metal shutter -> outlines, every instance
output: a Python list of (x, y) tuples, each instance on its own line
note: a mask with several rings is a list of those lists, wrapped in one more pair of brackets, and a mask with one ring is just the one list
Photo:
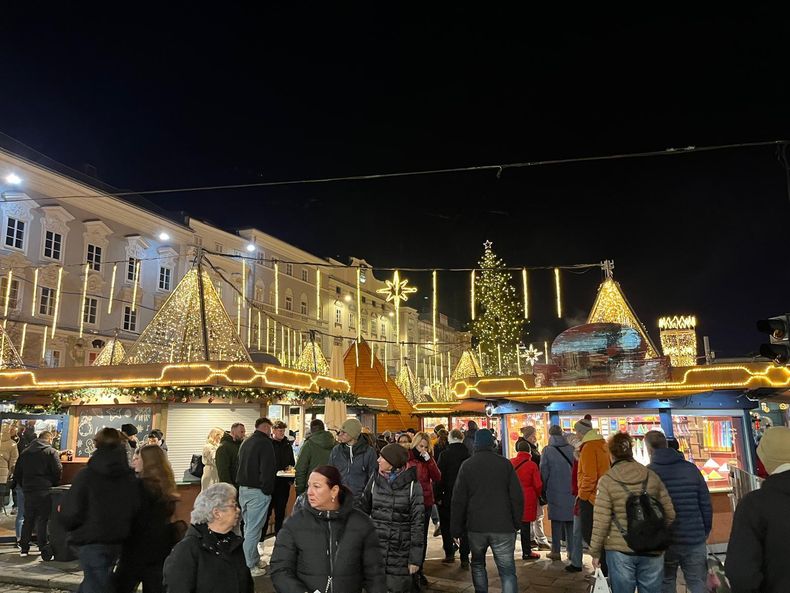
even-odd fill
[(255, 422), (260, 416), (260, 404), (226, 406), (217, 404), (191, 405), (170, 405), (167, 412), (167, 429), (165, 433), (165, 439), (168, 446), (168, 457), (173, 469), (176, 481), (198, 481), (188, 472), (192, 454), (201, 454), (210, 430), (216, 426), (228, 431), (234, 422), (243, 422), (249, 435), (254, 430)]

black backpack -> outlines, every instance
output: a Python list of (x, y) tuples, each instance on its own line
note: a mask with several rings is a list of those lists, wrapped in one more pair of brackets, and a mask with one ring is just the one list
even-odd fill
[(203, 475), (204, 469), (204, 464), (202, 460), (202, 455), (198, 454), (193, 454), (190, 464), (189, 471), (190, 474), (200, 479)]
[(648, 476), (641, 485), (640, 493), (631, 492), (626, 485), (618, 480), (613, 480), (621, 485), (628, 495), (625, 505), (627, 520), (627, 529), (623, 529), (614, 512), (612, 513), (613, 521), (625, 540), (626, 544), (637, 554), (665, 551), (671, 543), (671, 532), (665, 521), (665, 515), (663, 507), (660, 502), (647, 493)]

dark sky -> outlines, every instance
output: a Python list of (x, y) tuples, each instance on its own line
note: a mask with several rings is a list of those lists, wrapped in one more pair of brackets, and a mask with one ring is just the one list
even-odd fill
[[(33, 12), (6, 13), (0, 23), (0, 130), (70, 166), (93, 163), (104, 182), (135, 190), (333, 176), (559, 158), (790, 138), (790, 101), (786, 60), (790, 22), (770, 12), (699, 17), (580, 14), (537, 15), (492, 8), (432, 7), (423, 2), (413, 11), (350, 6), (315, 9), (300, 3), (270, 4), (254, 13), (225, 2), (200, 10), (190, 3), (133, 4), (135, 11), (108, 14), (106, 4), (63, 3)], [(659, 315), (694, 313), (721, 357), (754, 352), (761, 340), (753, 320), (786, 311), (789, 284), (784, 251), (790, 207), (784, 171), (773, 148), (752, 148), (700, 154), (507, 170), (499, 180), (490, 172), (373, 181), (158, 196), (156, 203), (231, 228), (255, 226), (322, 256), (361, 256), (377, 266), (473, 267), (487, 238), (508, 264), (534, 266), (616, 260), (616, 276), (655, 339)], [(567, 320), (552, 320), (553, 290), (549, 272), (534, 272), (532, 339), (539, 341), (583, 317), (591, 306), (601, 273), (565, 277)], [(463, 321), (468, 315), (468, 278), (440, 275), (442, 308)], [(418, 285), (428, 277), (409, 275)]]

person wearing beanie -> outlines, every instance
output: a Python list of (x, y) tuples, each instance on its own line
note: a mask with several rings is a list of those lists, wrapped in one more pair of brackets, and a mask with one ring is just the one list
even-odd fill
[(725, 566), (725, 571), (733, 593), (785, 593), (790, 591), (790, 575), (784, 550), (790, 534), (790, 515), (786, 512), (790, 498), (790, 427), (771, 427), (766, 430), (757, 448), (757, 454), (769, 475), (760, 488), (745, 495), (735, 510)]
[(360, 496), (370, 479), (376, 471), (376, 453), (365, 438), (359, 438), (362, 433), (362, 426), (359, 420), (355, 418), (349, 418), (342, 424), (337, 437), (338, 443), (332, 450), (330, 454), (328, 464), (334, 466), (340, 471), (343, 482), (352, 492), (355, 498)]
[(475, 454), (461, 465), (453, 491), (451, 517), (451, 532), (454, 538), (460, 538), (466, 531), (471, 553), (472, 579), (475, 591), (482, 592), (489, 590), (486, 568), (486, 556), (489, 546), (492, 551), (502, 584), (502, 591), (508, 593), (518, 591), (517, 576), (515, 570), (515, 532), (520, 531), (524, 512), (524, 498), (521, 485), (510, 461), (492, 450), (494, 440), (491, 432), (481, 428), (475, 435)]
[(541, 555), (531, 550), (531, 523), (537, 519), (538, 499), (542, 491), (543, 484), (539, 468), (532, 460), (530, 445), (527, 441), (523, 440), (516, 444), (517, 455), (510, 460), (521, 485), (524, 498), (524, 511), (521, 521), (521, 528), (522, 560), (534, 560), (539, 559)]
[[(441, 533), (445, 556), (444, 563), (453, 563), (456, 546), (454, 544), (451, 529), (452, 497), (453, 491), (461, 465), (465, 461), (470, 457), (469, 451), (464, 444), (464, 433), (457, 429), (452, 429), (448, 436), (448, 445), (444, 452), (440, 455), (437, 462), (441, 474), (441, 478), (435, 487), (435, 502), (439, 511)], [(469, 544), (465, 532), (460, 536), (459, 549), (461, 569), (469, 569)]]
[(138, 430), (133, 424), (122, 424), (120, 433), (121, 432), (124, 443), (124, 447), (130, 469), (131, 468), (135, 450), (138, 444), (136, 437)]
[(384, 560), (387, 591), (394, 593), (408, 593), (412, 591), (413, 575), (416, 575), (422, 562), (424, 546), (423, 533), (424, 512), (423, 493), (417, 478), (417, 470), (408, 466), (409, 452), (399, 444), (387, 444), (380, 452), (377, 463), (377, 470), (367, 483), (359, 499), (359, 508), (371, 517), (376, 528)]
[[(584, 426), (585, 432), (581, 439), (577, 472), (577, 493), (579, 522), (583, 540), (590, 546), (592, 537), (593, 527), (594, 508), (599, 480), (609, 471), (611, 465), (609, 452), (606, 442), (596, 429), (592, 428), (588, 429)], [(604, 575), (608, 575), (608, 569), (605, 550), (601, 551), (600, 565)], [(571, 564), (575, 566), (575, 558), (571, 557)]]
[(573, 552), (572, 524), (575, 502), (571, 483), (574, 452), (573, 447), (567, 443), (560, 426), (555, 424), (550, 427), (549, 434), (549, 444), (543, 450), (540, 466), (540, 471), (547, 500), (549, 518), (552, 530), (552, 540), (551, 551), (547, 557), (552, 560), (561, 560), (560, 544), (563, 539), (568, 543), (567, 552), (568, 560), (572, 562)]

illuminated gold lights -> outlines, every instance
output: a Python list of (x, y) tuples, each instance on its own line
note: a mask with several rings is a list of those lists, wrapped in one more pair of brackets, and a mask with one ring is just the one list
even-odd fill
[(135, 265), (134, 272), (134, 280), (132, 300), (131, 311), (134, 312), (136, 311), (138, 290), (139, 290), (140, 279), (141, 261), (137, 260)]
[(299, 359), (294, 363), (294, 369), (314, 373), (325, 376), (330, 375), (330, 367), (328, 362), (319, 345), (313, 341), (309, 341), (303, 349)]
[(400, 316), (399, 311), (401, 301), (406, 302), (408, 299), (408, 295), (417, 292), (417, 288), (408, 286), (408, 279), (400, 280), (399, 271), (395, 270), (392, 281), (385, 279), (386, 287), (377, 290), (377, 293), (386, 294), (386, 301), (394, 303), (396, 323), (396, 342), (401, 343), (400, 326)]
[(33, 289), (32, 294), (33, 296), (31, 310), (31, 316), (34, 317), (36, 316), (37, 294), (36, 296), (37, 291), (39, 274), (39, 270), (37, 267), (34, 271)]
[(247, 348), (249, 349), (251, 348), (252, 334), (252, 308), (248, 308), (247, 331)]
[(528, 281), (528, 273), (526, 268), (522, 268), (522, 273), (523, 298), (524, 304), (524, 319), (529, 319), (529, 304)]
[(100, 366), (117, 365), (121, 364), (126, 353), (124, 346), (117, 338), (110, 338), (99, 353), (93, 363), (93, 366)]
[(20, 357), (23, 357), (25, 348), (27, 328), (28, 324), (23, 322), (21, 341), (19, 352)]
[(236, 295), (237, 314), (236, 318), (237, 322), (237, 326), (236, 330), (237, 334), (241, 335), (241, 314), (242, 302), (241, 304), (242, 299), (241, 295)]
[(560, 269), (555, 267), (554, 270), (555, 290), (556, 296), (556, 304), (557, 318), (562, 318), (562, 299), (561, 290), (560, 273)]
[(41, 359), (44, 360), (46, 359), (47, 335), (48, 337), (48, 328), (45, 326), (44, 328), (42, 342), (42, 348)]
[(356, 325), (357, 327), (355, 344), (355, 354), (356, 366), (359, 367), (359, 344), (361, 341), (361, 333), (362, 329), (361, 318), (361, 271), (359, 265), (356, 269)]
[(544, 341), (544, 348), (545, 364), (549, 365), (549, 346), (548, 341)]
[(663, 317), (659, 319), (659, 330), (662, 353), (670, 358), (670, 364), (674, 367), (682, 367), (695, 366), (697, 362), (697, 351), (696, 318), (692, 316), (676, 316), (672, 317)]
[(20, 368), (25, 366), (13, 343), (4, 328), (0, 327), (0, 368)]
[[(194, 360), (214, 360), (249, 361), (249, 356), (206, 271), (194, 266), (182, 279), (131, 348), (125, 362), (129, 364), (147, 364), (168, 362), (171, 356), (176, 363)], [(202, 282), (199, 281), (198, 273), (202, 274)], [(202, 296), (200, 288), (202, 283)]]
[(321, 272), (319, 268), (317, 268), (316, 271), (316, 320), (320, 321), (321, 319)]
[(13, 276), (13, 270), (9, 269), (7, 277), (7, 284), (5, 293), (4, 312), (4, 321), (3, 326), (5, 329), (5, 322), (7, 318), (10, 300), (11, 289)]
[(403, 365), (400, 370), (395, 380), (396, 385), (401, 392), (412, 405), (422, 400), (416, 381), (408, 365)]
[(81, 310), (79, 313), (79, 337), (82, 338), (84, 333), (84, 323), (86, 311), (87, 303), (87, 290), (89, 271), (89, 263), (85, 264), (84, 274), (82, 296), (82, 305)]
[(274, 270), (275, 292), (275, 314), (279, 315), (279, 264), (276, 260), (274, 263)]
[(432, 273), (432, 287), (433, 299), (432, 306), (432, 331), (433, 343), (435, 344), (437, 341), (436, 325), (437, 323), (438, 301), (437, 284), (437, 273), (435, 269)]
[(108, 315), (111, 314), (115, 289), (115, 285), (117, 268), (117, 263), (113, 265), (112, 277), (110, 289), (110, 293), (108, 301), (108, 307), (107, 311)]
[[(261, 311), (257, 309), (257, 350), (261, 352)], [(268, 323), (268, 318), (267, 321)]]
[(637, 330), (647, 346), (646, 358), (654, 358), (658, 357), (658, 351), (631, 307), (617, 282), (610, 278), (606, 278), (599, 287), (597, 296), (587, 321), (587, 323), (617, 323)]
[(450, 376), (451, 383), (462, 379), (466, 379), (472, 377), (480, 377), (484, 375), (481, 367), (471, 350), (465, 350), (462, 354), (455, 368)]
[(471, 296), (471, 320), (475, 321), (475, 310), (476, 306), (475, 301), (475, 270), (472, 270), (471, 275), (471, 286), (470, 290)]
[(63, 268), (59, 266), (58, 271), (57, 285), (55, 297), (54, 312), (51, 329), (51, 335), (50, 337), (54, 339), (56, 330), (59, 313), (59, 308), (62, 282), (62, 278)]

